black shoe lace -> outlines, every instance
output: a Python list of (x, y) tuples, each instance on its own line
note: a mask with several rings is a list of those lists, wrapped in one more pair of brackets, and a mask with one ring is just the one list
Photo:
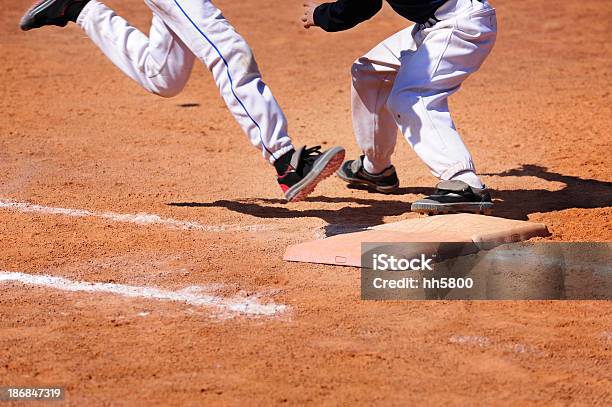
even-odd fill
[(304, 175), (310, 171), (314, 165), (315, 161), (322, 155), (321, 149), (321, 145), (308, 148), (304, 148), (301, 159), (301, 174)]

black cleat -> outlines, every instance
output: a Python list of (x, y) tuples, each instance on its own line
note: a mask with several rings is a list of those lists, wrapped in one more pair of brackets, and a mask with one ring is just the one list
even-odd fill
[(288, 202), (296, 202), (304, 200), (309, 194), (313, 192), (317, 184), (334, 173), (340, 167), (345, 155), (345, 150), (341, 147), (334, 147), (321, 153), (321, 146), (306, 148), (305, 146), (293, 152), (290, 164), (285, 172), (282, 176), (278, 176), (278, 182), (285, 195)]
[(387, 194), (396, 192), (399, 187), (399, 181), (394, 166), (389, 167), (379, 174), (372, 174), (366, 171), (363, 167), (363, 161), (364, 155), (355, 160), (345, 161), (337, 173), (337, 176), (346, 182), (350, 185), (362, 185), (378, 192)]
[(50, 25), (64, 27), (71, 21), (76, 21), (76, 17), (89, 0), (44, 0), (38, 2), (30, 8), (22, 18), (20, 24), (20, 28), (25, 31)]
[(480, 189), (471, 187), (462, 181), (455, 180), (453, 181), (443, 181), (438, 184), (434, 194), (418, 201), (414, 202), (411, 206), (411, 211), (430, 215), (454, 213), (464, 213), (491, 214), (493, 206), (490, 194), (486, 188)]

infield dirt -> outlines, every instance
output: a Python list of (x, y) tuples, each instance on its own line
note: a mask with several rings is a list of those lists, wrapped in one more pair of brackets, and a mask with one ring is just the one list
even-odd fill
[[(20, 33), (17, 23), (31, 0), (1, 1), (0, 199), (56, 207), (131, 214), (146, 213), (230, 229), (226, 231), (187, 230), (116, 222), (107, 219), (26, 213), (0, 207), (0, 270), (65, 277), (73, 280), (157, 287), (174, 291), (192, 285), (213, 285), (221, 295), (259, 292), (292, 309), (281, 317), (216, 319), (209, 311), (185, 305), (86, 293), (71, 293), (10, 283), (0, 285), (0, 386), (65, 385), (68, 405), (351, 405), (612, 405), (612, 306), (610, 302), (426, 302), (376, 303), (360, 301), (358, 269), (285, 263), (281, 259), (286, 246), (329, 234), (419, 216), (410, 212), (410, 203), (430, 191), (436, 181), (403, 140), (399, 140), (395, 160), (402, 186), (400, 195), (385, 196), (347, 188), (337, 177), (324, 182), (307, 202), (284, 205), (272, 170), (230, 117), (208, 72), (198, 64), (184, 93), (170, 100), (147, 94), (110, 64), (76, 26)], [(450, 102), (455, 121), (497, 203), (496, 216), (546, 223), (555, 241), (612, 241), (612, 43), (610, 39), (612, 4), (609, 0), (544, 2), (515, 0), (498, 2), (499, 42), (485, 65)], [(264, 77), (288, 115), (292, 137), (300, 144), (344, 145), (350, 158), (358, 155), (351, 128), (349, 94), (350, 64), (384, 38), (408, 25), (389, 9), (352, 31), (334, 35), (300, 28), (301, 2), (220, 0), (215, 2), (253, 47)], [(142, 2), (107, 1), (138, 27), (148, 30), (150, 12)]]

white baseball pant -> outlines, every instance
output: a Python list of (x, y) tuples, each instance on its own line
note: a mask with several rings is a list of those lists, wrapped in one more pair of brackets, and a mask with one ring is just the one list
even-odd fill
[(250, 47), (215, 6), (208, 0), (144, 0), (154, 13), (149, 38), (131, 25), (108, 7), (96, 0), (92, 0), (84, 7), (76, 22), (110, 60), (127, 75), (149, 91), (164, 97), (173, 97), (182, 91), (189, 77), (196, 57), (200, 59), (211, 72), (223, 98), (229, 109), (254, 146), (261, 150), (264, 157), (272, 163), (278, 158), (293, 148), (288, 132), (286, 118), (270, 90), (263, 81)]
[(353, 123), (357, 141), (365, 155), (364, 166), (368, 172), (378, 173), (389, 167), (396, 143), (398, 127), (414, 150), (435, 176), (444, 180), (459, 179), (479, 189), (483, 186), (476, 175), (472, 158), (456, 129), (449, 112), (448, 97), (455, 92), (469, 75), (478, 70), (492, 49), (496, 39), (497, 26), (495, 10), (485, 1), (469, 0), (449, 0), (436, 12), (437, 23), (430, 27), (418, 24), (398, 32), (378, 45), (363, 57), (358, 59), (352, 67), (352, 99)]

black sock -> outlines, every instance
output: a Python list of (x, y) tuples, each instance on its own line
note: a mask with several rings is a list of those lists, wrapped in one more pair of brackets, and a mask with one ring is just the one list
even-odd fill
[(65, 16), (71, 21), (75, 23), (82, 10), (87, 4), (90, 0), (77, 0), (79, 1), (75, 1), (67, 7)]
[(296, 151), (292, 149), (279, 158), (274, 162), (274, 166), (276, 169), (277, 173), (279, 176), (283, 176), (286, 172), (291, 162), (292, 157), (295, 152)]

